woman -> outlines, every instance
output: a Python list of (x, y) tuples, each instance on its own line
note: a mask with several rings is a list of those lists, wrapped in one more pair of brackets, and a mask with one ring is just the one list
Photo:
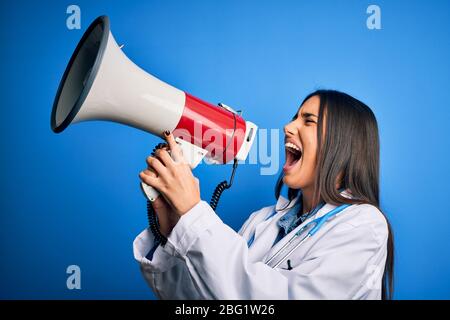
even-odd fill
[[(198, 183), (185, 163), (171, 133), (166, 135), (173, 160), (165, 149), (157, 150), (155, 156), (147, 159), (148, 169), (139, 174), (142, 181), (158, 189), (164, 197), (159, 197), (153, 204), (160, 223), (160, 231), (168, 240), (164, 246), (155, 244), (153, 233), (145, 229), (134, 241), (134, 252), (145, 278), (158, 296), (165, 299), (385, 299), (391, 298), (393, 278), (393, 242), (389, 223), (379, 208), (379, 145), (376, 119), (369, 107), (349, 95), (337, 91), (319, 90), (306, 97), (293, 120), (284, 127), (286, 156), (286, 162), (276, 188), (277, 204), (254, 212), (237, 233), (223, 223), (207, 203), (201, 200)], [(350, 204), (323, 225), (319, 231), (298, 247), (277, 267), (265, 264), (303, 226), (314, 219), (321, 217), (343, 204)], [(283, 184), (288, 186), (288, 200), (279, 195)]]

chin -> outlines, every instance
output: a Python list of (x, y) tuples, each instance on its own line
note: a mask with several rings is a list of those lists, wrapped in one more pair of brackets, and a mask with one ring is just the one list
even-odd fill
[(294, 179), (296, 178), (288, 175), (287, 177), (286, 174), (283, 178), (283, 183), (288, 187), (292, 189), (301, 189), (302, 186), (298, 184), (299, 179)]

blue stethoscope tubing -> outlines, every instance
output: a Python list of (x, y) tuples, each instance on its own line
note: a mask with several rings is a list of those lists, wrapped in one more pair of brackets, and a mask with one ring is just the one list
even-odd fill
[(313, 220), (308, 223), (304, 226), (300, 228), (288, 242), (284, 245), (273, 255), (265, 263), (270, 266), (275, 259), (302, 234), (307, 228), (311, 228), (307, 233), (292, 249), (288, 251), (284, 257), (271, 267), (276, 268), (282, 263), (301, 245), (308, 239), (314, 235), (324, 224), (326, 222), (351, 205), (349, 204), (344, 204), (335, 208), (323, 216)]

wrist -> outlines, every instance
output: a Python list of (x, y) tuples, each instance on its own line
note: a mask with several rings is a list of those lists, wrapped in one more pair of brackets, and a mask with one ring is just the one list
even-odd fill
[(171, 232), (175, 225), (172, 226), (163, 228), (160, 227), (160, 232), (163, 236), (167, 238)]
[(201, 200), (199, 196), (198, 198), (189, 204), (183, 207), (178, 210), (178, 216), (180, 217), (187, 213), (199, 203), (200, 203)]

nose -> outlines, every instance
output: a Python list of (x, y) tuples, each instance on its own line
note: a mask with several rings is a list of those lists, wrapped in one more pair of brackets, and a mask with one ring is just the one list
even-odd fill
[(286, 136), (290, 135), (290, 136), (294, 135), (294, 131), (295, 132), (293, 125), (294, 126), (292, 122), (288, 123), (288, 124), (284, 126), (284, 132)]

